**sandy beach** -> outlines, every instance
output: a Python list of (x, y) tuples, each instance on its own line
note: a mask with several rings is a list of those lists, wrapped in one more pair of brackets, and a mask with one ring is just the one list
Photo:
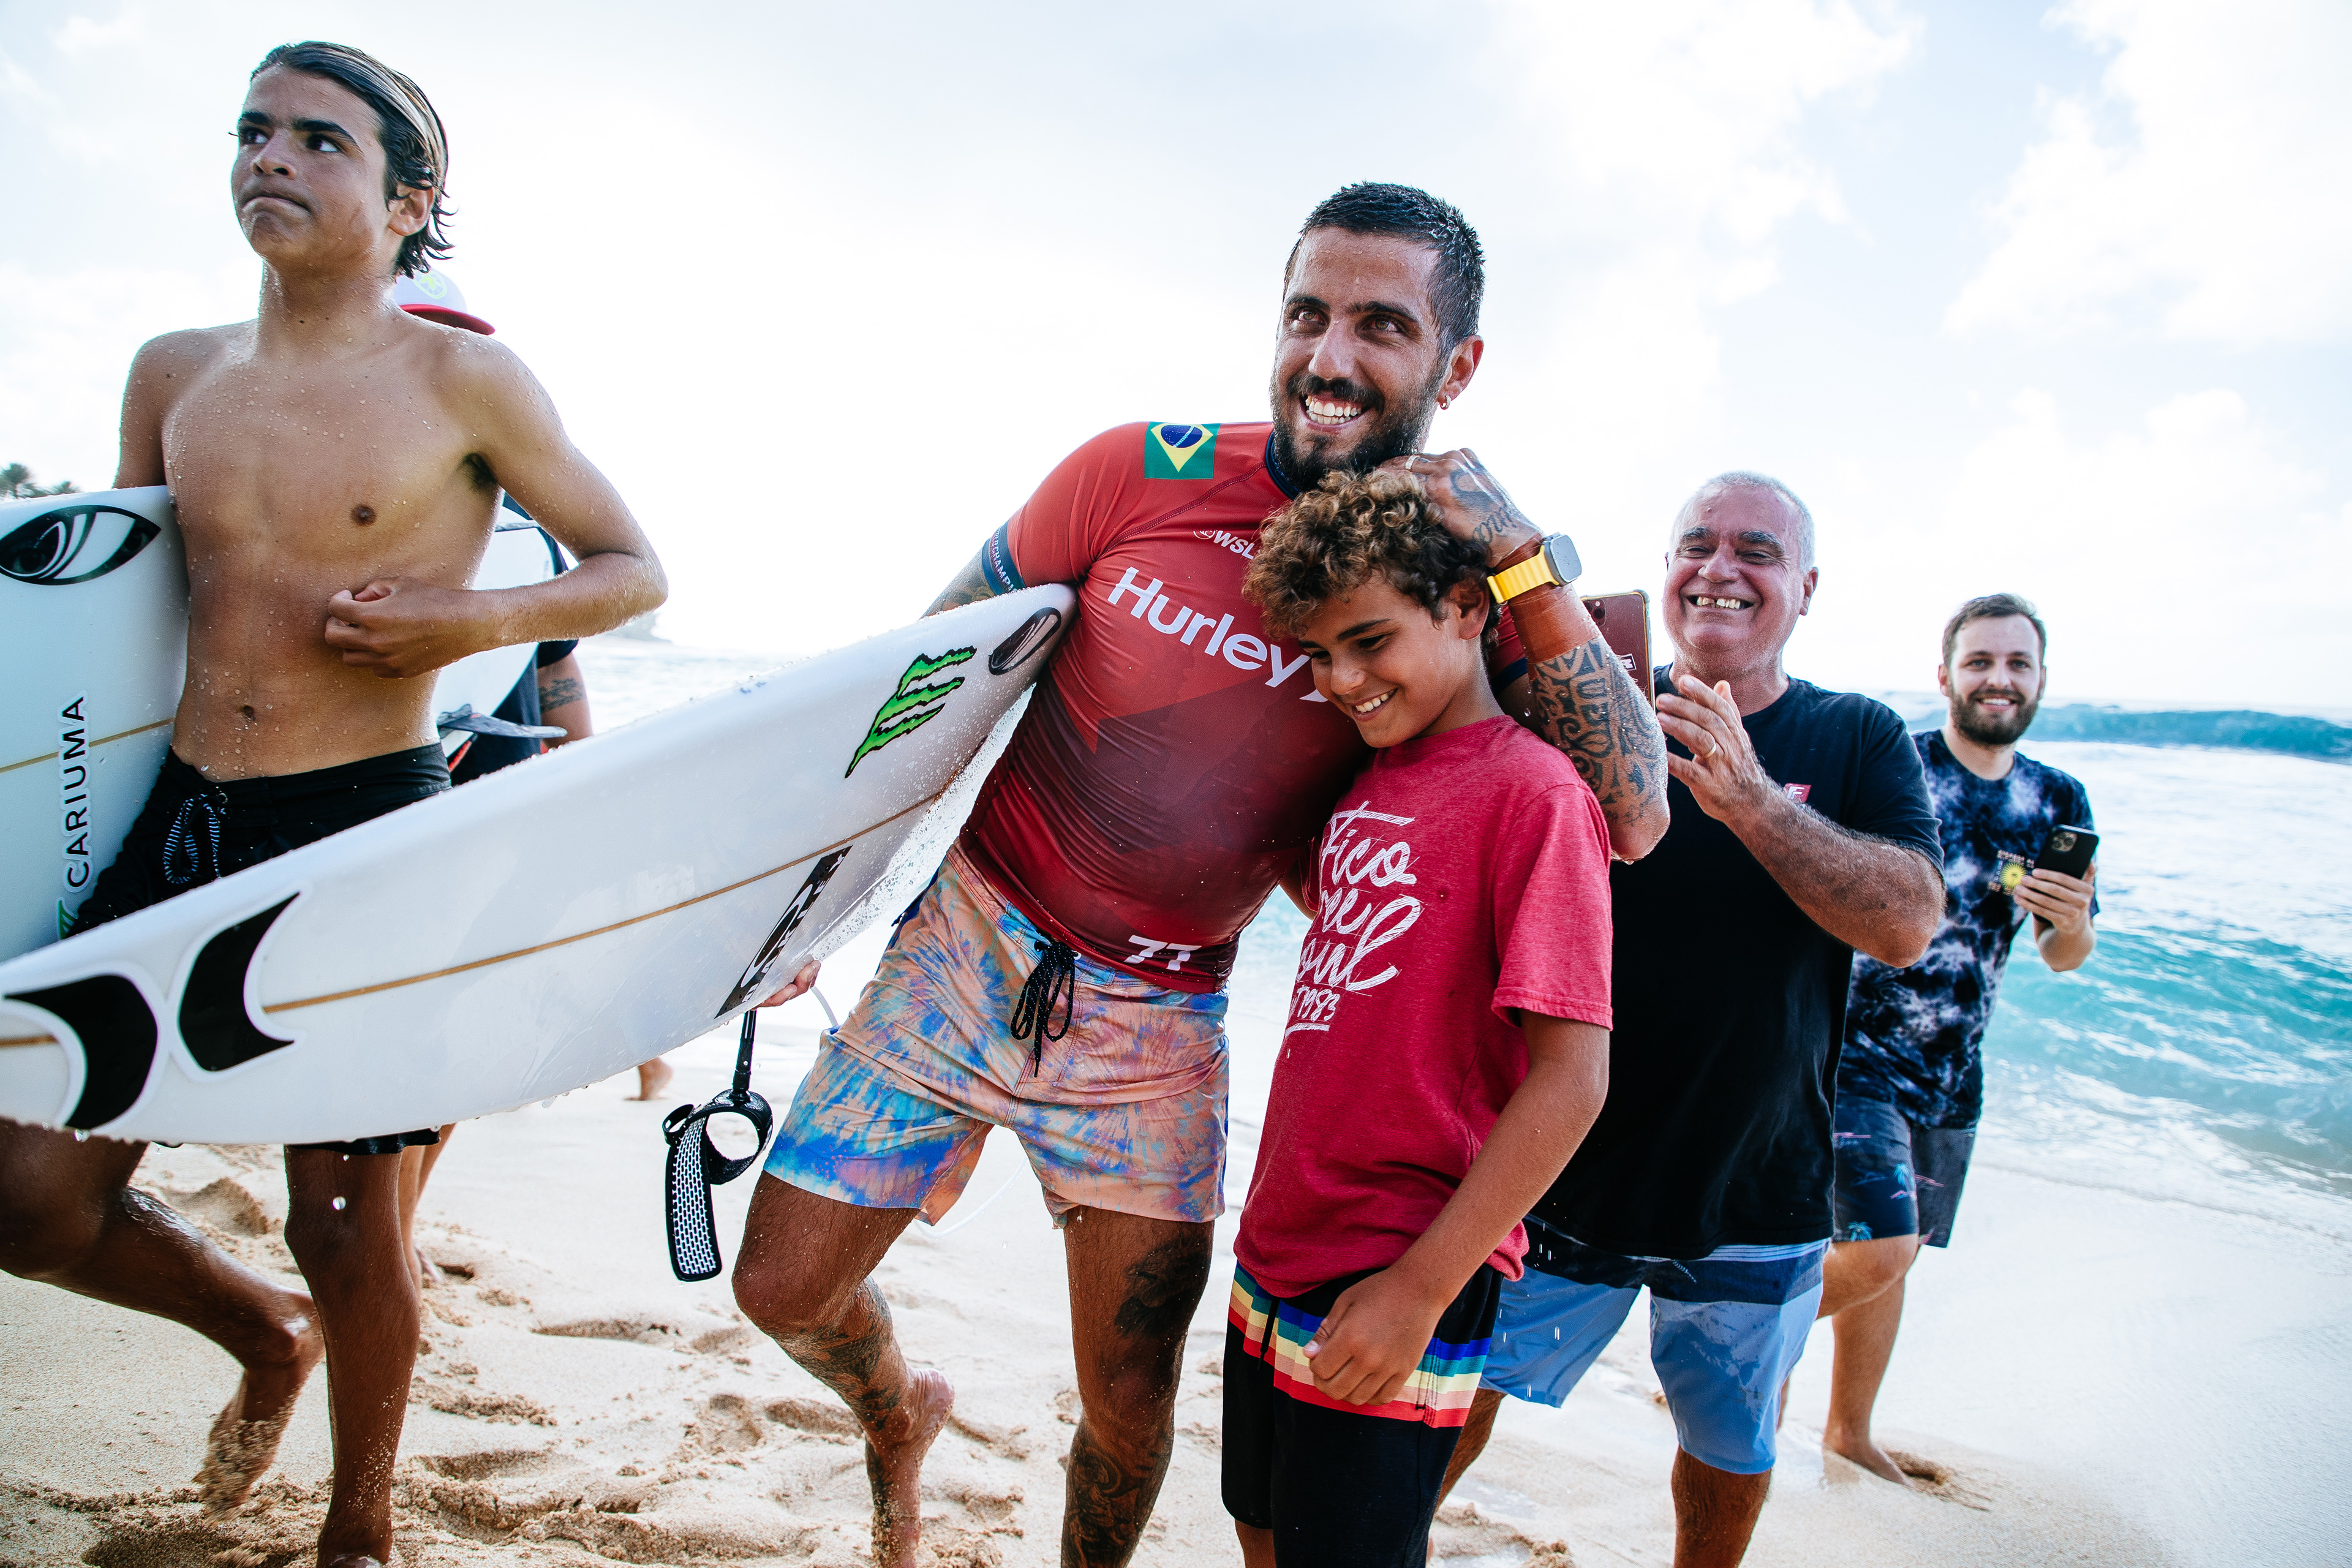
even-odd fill
[[(2236, 1415), (2301, 1422), (2301, 1472), (2314, 1480), (2347, 1452), (2341, 1412), (2298, 1409), (2297, 1382), (2218, 1406), (2210, 1449), (2177, 1456), (2129, 1439), (2166, 1401), (2207, 1399), (2294, 1342), (2314, 1357), (2341, 1352), (2346, 1243), (2310, 1232), (2291, 1247), (2247, 1219), (2063, 1185), (1994, 1165), (1971, 1190), (1971, 1248), (1926, 1265), (1887, 1402), (1893, 1444), (1925, 1458), (1939, 1480), (1908, 1494), (1818, 1452), (1827, 1337), (1801, 1369), (1777, 1485), (1748, 1561), (1760, 1564), (2324, 1563), (2333, 1561), (2328, 1502), (2284, 1479), (2281, 1453), (2244, 1447)], [(840, 1406), (739, 1319), (723, 1281), (681, 1287), (667, 1274), (660, 1225), (658, 1106), (629, 1103), (618, 1080), (461, 1129), (428, 1196), (422, 1239), (436, 1264), (403, 1455), (398, 1542), (409, 1564), (867, 1561), (860, 1451)], [(240, 1512), (206, 1516), (188, 1486), (206, 1426), (236, 1381), (229, 1359), (186, 1331), (41, 1287), (0, 1278), (0, 1563), (268, 1567), (301, 1561), (322, 1509), (330, 1451), (322, 1385), (307, 1389), (274, 1472)], [(950, 1370), (960, 1403), (925, 1475), (925, 1531), (940, 1564), (1054, 1563), (1073, 1392), (1060, 1247), (1016, 1145), (997, 1133), (963, 1202), (936, 1230), (910, 1229), (880, 1272), (910, 1355)], [(1494, 1447), (1440, 1522), (1440, 1555), (1465, 1566), (1667, 1562), (1672, 1523), (1664, 1481), (1674, 1442), (1635, 1321), (1564, 1411), (1510, 1406)], [(1139, 1563), (1238, 1562), (1217, 1494), (1222, 1295), (1213, 1288), (1193, 1324), (1172, 1470)], [(282, 1176), (270, 1149), (156, 1149), (140, 1177), (257, 1267), (284, 1269)], [(2231, 1279), (2227, 1315), (2134, 1295), (2188, 1247)], [(814, 1052), (801, 1005), (766, 1033), (758, 1083), (781, 1104)], [(675, 1100), (707, 1095), (727, 1074), (730, 1042), (714, 1035), (679, 1051)], [(2069, 1251), (2134, 1306), (2108, 1311), (2058, 1274)], [(730, 1252), (752, 1182), (719, 1189), (720, 1229)], [(2295, 1507), (2274, 1506), (2240, 1484), (2257, 1473)], [(1236, 1165), (1246, 1164), (1250, 1129), (1236, 1125)]]

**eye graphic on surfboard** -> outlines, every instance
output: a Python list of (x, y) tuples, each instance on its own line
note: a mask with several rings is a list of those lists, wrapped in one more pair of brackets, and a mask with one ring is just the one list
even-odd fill
[(0, 574), (34, 585), (70, 585), (101, 577), (132, 560), (161, 531), (154, 522), (123, 508), (94, 503), (63, 507), (46, 511), (0, 537)]
[(1061, 611), (1046, 607), (1035, 613), (992, 651), (986, 665), (992, 675), (1002, 676), (1018, 668), (1050, 640), (1061, 623)]

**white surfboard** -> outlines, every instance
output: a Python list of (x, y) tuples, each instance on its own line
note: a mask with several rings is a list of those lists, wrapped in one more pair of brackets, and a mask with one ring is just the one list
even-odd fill
[(593, 1083), (698, 1035), (759, 1002), (810, 955), (821, 956), (913, 895), (933, 868), (1076, 605), (1055, 585), (975, 604), (776, 672), (404, 808), (114, 922), (0, 963), (0, 1117), (125, 1137), (184, 1142), (311, 1142), (394, 1133), (508, 1109)]
[[(152, 488), (0, 501), (0, 658), (10, 676), (0, 687), (0, 957), (54, 941), (117, 849), (154, 784), (184, 678), (188, 593), (184, 551), (166, 488)], [(476, 654), (436, 673), (434, 712), (492, 712), (531, 661), (531, 644)], [(504, 509), (472, 585), (484, 588), (524, 585), (550, 578), (553, 563), (537, 528)]]

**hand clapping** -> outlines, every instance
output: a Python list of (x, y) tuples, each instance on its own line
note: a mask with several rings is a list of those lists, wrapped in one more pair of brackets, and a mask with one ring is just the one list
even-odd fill
[(1679, 694), (1660, 695), (1656, 707), (1661, 729), (1692, 753), (1686, 758), (1668, 753), (1667, 764), (1673, 777), (1683, 782), (1707, 815), (1723, 821), (1759, 808), (1779, 793), (1778, 786), (1761, 768), (1726, 681), (1711, 687), (1678, 671), (1674, 679)]

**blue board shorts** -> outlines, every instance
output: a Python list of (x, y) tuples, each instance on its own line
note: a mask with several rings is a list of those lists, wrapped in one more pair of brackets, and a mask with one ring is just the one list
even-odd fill
[(1948, 1247), (1971, 1156), (1975, 1129), (1928, 1128), (1912, 1122), (1893, 1104), (1840, 1095), (1834, 1108), (1833, 1146), (1835, 1167), (1833, 1193), (1834, 1238), (1845, 1242), (1917, 1236), (1922, 1246)]
[(1507, 1283), (1481, 1386), (1536, 1403), (1560, 1405), (1616, 1333), (1643, 1287), (1651, 1291), (1651, 1353), (1683, 1450), (1714, 1468), (1744, 1475), (1769, 1472), (1776, 1462), (1780, 1390), (1801, 1356), (1819, 1304), (1827, 1241), (1783, 1246), (1726, 1246), (1696, 1261), (1628, 1257), (1588, 1246), (1530, 1222), (1530, 1253), (1523, 1279)]
[(1056, 1226), (1079, 1205), (1182, 1222), (1213, 1221), (1223, 1209), (1228, 1061), (1223, 1027), (1226, 995), (1164, 988), (1079, 954), (1067, 1034), (1047, 1041), (1013, 1037), (1007, 1022), (1045, 939), (1024, 913), (1003, 900), (958, 850), (903, 920), (852, 1015), (824, 1039), (764, 1163), (767, 1173), (805, 1191), (866, 1208), (911, 1208), (936, 1224), (964, 1191), (992, 1125), (1010, 1128), (1024, 1145)]

